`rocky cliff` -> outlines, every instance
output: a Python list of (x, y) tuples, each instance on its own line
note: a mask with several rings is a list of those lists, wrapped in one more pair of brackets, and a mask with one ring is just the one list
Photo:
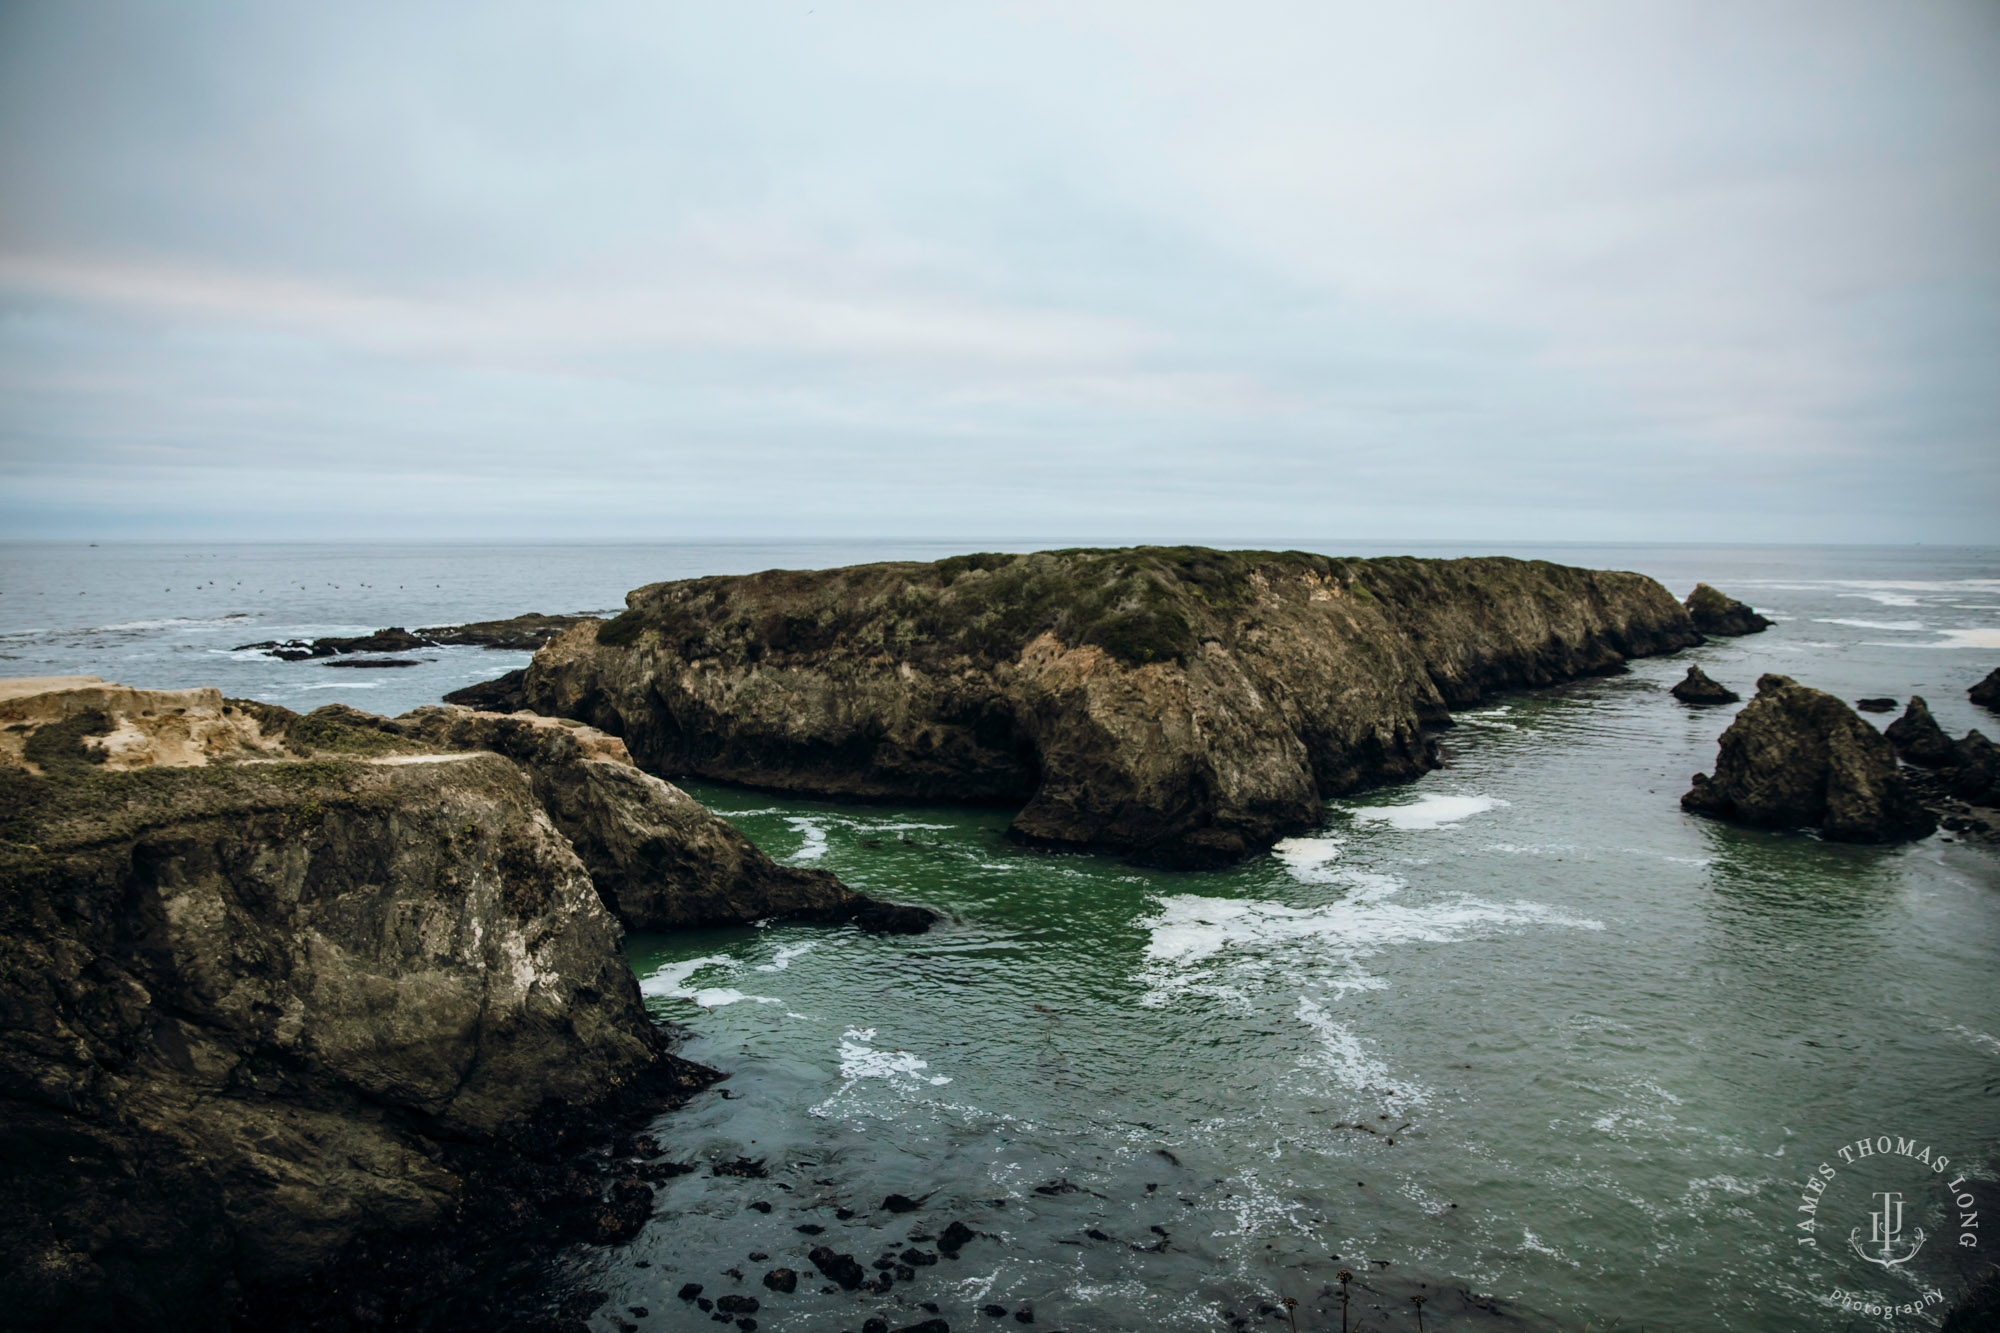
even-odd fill
[(1142, 548), (960, 557), (938, 562), (696, 579), (639, 588), (616, 620), (573, 628), (540, 650), (521, 687), (535, 711), (581, 719), (622, 737), (644, 768), (817, 794), (1022, 804), (1013, 832), (1028, 841), (1119, 849), (1150, 863), (1209, 866), (1237, 858), (1321, 817), (1323, 798), (1373, 783), (1414, 777), (1437, 763), (1424, 727), (1494, 690), (1549, 684), (1700, 642), (1685, 609), (1650, 578), (1499, 558), (1340, 560), (1307, 554)]
[(9, 763), (0, 763), (0, 1152), (0, 1295), (13, 1328), (215, 1327), (236, 1303), (303, 1284), (368, 1241), (456, 1222), (482, 1161), (552, 1142), (631, 1091), (694, 1072), (664, 1052), (622, 955), (620, 929), (518, 766), (492, 753), (438, 754), (395, 736), (223, 700), (214, 690), (142, 691), (84, 681), (53, 690), (11, 681), (0, 697)]

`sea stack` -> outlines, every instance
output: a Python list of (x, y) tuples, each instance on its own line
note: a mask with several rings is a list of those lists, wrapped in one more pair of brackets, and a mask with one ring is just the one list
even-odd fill
[(1426, 729), (1488, 693), (1616, 670), (1630, 657), (1674, 651), (1700, 641), (1683, 607), (1649, 577), (1501, 558), (1341, 560), (1301, 553), (1139, 548), (961, 556), (942, 561), (696, 579), (638, 588), (619, 618), (566, 631), (537, 653), (522, 687), (535, 711), (580, 719), (622, 737), (643, 768), (822, 796), (1015, 803), (1014, 836), (1031, 843), (1116, 850), (1147, 864), (1224, 865), (1320, 819), (1324, 798), (1372, 783), (1410, 779), (1438, 764)]
[(1756, 695), (1721, 736), (1714, 776), (1698, 773), (1681, 803), (1688, 811), (1763, 827), (1814, 827), (1831, 840), (1867, 843), (1899, 842), (1929, 835), (1937, 825), (1900, 769), (1891, 743), (1838, 698), (1777, 674), (1760, 677)]
[(1929, 711), (1926, 700), (1921, 696), (1912, 696), (1907, 703), (1904, 714), (1885, 728), (1884, 734), (1900, 758), (1909, 763), (1932, 768), (1942, 767), (1952, 762), (1952, 742)]
[(1685, 606), (1696, 629), (1704, 635), (1725, 636), (1741, 636), (1763, 631), (1773, 623), (1742, 602), (1729, 597), (1706, 583), (1698, 583), (1686, 600)]
[(1708, 705), (1734, 703), (1740, 701), (1740, 696), (1709, 677), (1699, 665), (1691, 664), (1684, 679), (1671, 688), (1670, 693), (1682, 702), (1694, 705)]
[(1969, 689), (1968, 696), (1971, 702), (1991, 710), (2000, 711), (2000, 668), (1996, 668), (1983, 679)]

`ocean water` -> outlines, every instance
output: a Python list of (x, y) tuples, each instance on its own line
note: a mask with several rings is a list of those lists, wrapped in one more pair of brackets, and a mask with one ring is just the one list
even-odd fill
[[(2000, 551), (1959, 549), (1576, 547), (1498, 551), (1649, 572), (1681, 595), (1700, 577), (1777, 619), (1773, 630), (1466, 710), (1442, 739), (1447, 766), (1415, 783), (1336, 802), (1325, 823), (1226, 873), (1141, 871), (1100, 855), (1034, 853), (1007, 843), (1005, 809), (828, 803), (687, 783), (780, 860), (826, 868), (874, 896), (937, 907), (948, 921), (915, 940), (788, 925), (629, 938), (630, 957), (654, 1012), (696, 1032), (685, 1051), (731, 1077), (654, 1127), (667, 1152), (703, 1168), (662, 1185), (655, 1221), (631, 1244), (566, 1254), (558, 1278), (610, 1294), (596, 1327), (718, 1328), (675, 1294), (684, 1282), (759, 1298), (763, 1330), (855, 1330), (874, 1312), (898, 1328), (938, 1314), (954, 1329), (1000, 1328), (1158, 1330), (1270, 1327), (1340, 1329), (1343, 1268), (1353, 1329), (1592, 1329), (1795, 1330), (1932, 1327), (1967, 1277), (1997, 1258), (1991, 1227), (1964, 1229), (1949, 1181), (1993, 1218), (2000, 1150), (2000, 857), (1946, 835), (1888, 850), (1729, 827), (1683, 815), (1676, 803), (1735, 709), (1686, 709), (1664, 693), (1692, 661), (1744, 695), (1770, 669), (1846, 696), (1924, 694), (1948, 730), (2000, 726), (1963, 692), (2000, 662)], [(299, 708), (337, 700), (392, 713), (522, 663), (526, 655), (458, 648), (404, 672), (349, 672), (231, 652), (242, 641), (618, 605), (625, 587), (686, 574), (944, 555), (938, 546), (842, 543), (783, 547), (10, 547), (0, 551), (0, 651), (8, 674), (86, 671), (140, 685), (207, 684)], [(953, 1219), (982, 1236), (884, 1293), (825, 1293), (805, 1254), (822, 1242), (862, 1260), (920, 1250)], [(1870, 1217), (1899, 1193), (1905, 1224), (1885, 1268)], [(774, 1295), (758, 1279), (779, 1264), (801, 1272), (797, 1293)], [(1844, 1308), (1843, 1295), (1919, 1310), (1884, 1316)], [(711, 1174), (738, 1156), (764, 1162), (764, 1178)], [(1263, 543), (1368, 555), (1382, 548), (1300, 541)], [(880, 1209), (891, 1191), (924, 1200), (915, 1213)], [(1863, 1158), (1851, 1145), (1882, 1136), (1893, 1150)]]

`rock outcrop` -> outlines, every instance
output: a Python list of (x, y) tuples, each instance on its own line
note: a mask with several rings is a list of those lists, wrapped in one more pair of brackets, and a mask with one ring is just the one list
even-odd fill
[(1925, 698), (1913, 695), (1908, 702), (1904, 714), (1885, 728), (1884, 734), (1897, 754), (1908, 763), (1935, 768), (1944, 766), (1952, 762), (1952, 742), (1930, 713)]
[(1854, 705), (1858, 711), (1869, 713), (1886, 713), (1894, 711), (1897, 702), (1892, 697), (1869, 697), (1856, 700)]
[(1714, 775), (1697, 774), (1681, 803), (1688, 811), (1765, 827), (1815, 827), (1831, 840), (1870, 843), (1898, 842), (1929, 835), (1937, 823), (1899, 767), (1891, 743), (1838, 698), (1769, 673), (1759, 679), (1757, 693), (1722, 735)]
[(585, 724), (527, 714), (500, 715), (446, 706), (420, 708), (387, 724), (398, 733), (447, 751), (493, 750), (517, 762), (530, 777), (543, 808), (582, 859), (604, 901), (628, 928), (651, 931), (739, 924), (770, 918), (856, 925), (893, 933), (921, 933), (938, 918), (928, 909), (876, 902), (852, 891), (827, 871), (779, 866), (723, 820), (675, 786), (635, 768), (622, 741)]
[[(349, 1322), (421, 1326), (402, 1293), (455, 1270), (443, 1259), (397, 1278), (391, 1238), (480, 1231), (466, 1212), (492, 1171), (504, 1172), (598, 1121), (621, 1097), (701, 1084), (702, 1074), (665, 1053), (622, 955), (620, 928), (520, 766), (494, 753), (445, 753), (386, 727), (223, 700), (214, 690), (141, 691), (83, 679), (0, 687), (0, 1161), (0, 1298), (16, 1328), (210, 1328), (348, 1263)], [(645, 1186), (572, 1180), (566, 1207), (528, 1208), (518, 1222), (605, 1239), (646, 1214)]]
[(1143, 548), (967, 556), (936, 562), (698, 579), (639, 588), (616, 620), (571, 629), (544, 646), (528, 670), (523, 691), (536, 712), (582, 719), (622, 737), (646, 769), (821, 795), (1022, 804), (1012, 832), (1028, 842), (1117, 849), (1145, 862), (1180, 866), (1224, 864), (1320, 818), (1324, 797), (1420, 774), (1438, 762), (1424, 729), (1490, 692), (1615, 670), (1631, 656), (1670, 652), (1700, 641), (1684, 609), (1650, 578), (1512, 560), (1339, 560), (1307, 554)]
[(1996, 668), (1987, 677), (1968, 689), (1968, 696), (1971, 702), (1991, 710), (2000, 711), (2000, 668)]
[(1739, 636), (1760, 632), (1770, 627), (1773, 622), (1755, 612), (1751, 607), (1724, 594), (1705, 583), (1698, 583), (1687, 599), (1685, 605), (1696, 630), (1705, 635)]
[(481, 682), (448, 693), (443, 696), (444, 703), (460, 705), (481, 711), (508, 713), (526, 710), (527, 702), (523, 686), (526, 669), (517, 669), (495, 679)]
[(596, 618), (585, 614), (561, 615), (527, 613), (509, 619), (420, 628), (414, 631), (394, 626), (356, 637), (324, 637), (312, 640), (265, 641), (241, 645), (234, 651), (260, 651), (288, 661), (335, 657), (346, 654), (405, 652), (434, 646), (470, 646), (530, 652), (565, 630)]
[(1670, 693), (1682, 702), (1697, 705), (1725, 704), (1739, 702), (1740, 696), (1712, 679), (1697, 665), (1690, 665), (1684, 679), (1671, 688)]

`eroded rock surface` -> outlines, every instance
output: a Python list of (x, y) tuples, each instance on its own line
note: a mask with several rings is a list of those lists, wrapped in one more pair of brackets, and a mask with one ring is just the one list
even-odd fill
[[(198, 690), (154, 693), (87, 681), (0, 688), (8, 748), (0, 762), (0, 1181), (0, 1294), (11, 1328), (219, 1327), (240, 1301), (254, 1307), (366, 1252), (343, 1321), (413, 1327), (424, 1321), (401, 1303), (428, 1279), (417, 1270), (392, 1287), (368, 1287), (368, 1274), (394, 1268), (385, 1240), (473, 1226), (464, 1210), (486, 1177), (556, 1143), (629, 1093), (703, 1080), (663, 1050), (622, 954), (620, 928), (519, 766), (493, 753), (450, 753), (334, 710), (308, 718)], [(618, 1229), (637, 1200), (631, 1188), (578, 1180), (546, 1216)]]
[(1690, 811), (1764, 827), (1815, 827), (1832, 840), (1875, 843), (1896, 842), (1929, 835), (1937, 823), (1899, 767), (1892, 744), (1837, 697), (1769, 673), (1759, 679), (1757, 693), (1722, 734), (1714, 776), (1697, 774), (1681, 805)]
[(1685, 605), (1696, 630), (1705, 635), (1739, 636), (1760, 632), (1770, 627), (1773, 622), (1755, 612), (1751, 607), (1722, 593), (1706, 583), (1698, 583), (1687, 599)]
[(634, 767), (622, 741), (586, 724), (528, 714), (502, 715), (446, 706), (417, 709), (388, 724), (398, 733), (446, 750), (491, 750), (513, 759), (527, 771), (543, 806), (582, 859), (606, 903), (629, 929), (654, 930), (738, 924), (771, 917), (829, 923), (852, 921), (866, 928), (909, 934), (926, 929), (937, 917), (926, 909), (878, 903), (850, 890), (829, 872), (778, 865), (722, 819), (675, 786)]
[(564, 632), (539, 652), (523, 684), (531, 708), (586, 721), (622, 736), (646, 769), (824, 795), (1021, 804), (1012, 831), (1027, 841), (1120, 849), (1143, 861), (1173, 865), (1225, 864), (1321, 817), (1323, 798), (1377, 782), (1413, 778), (1437, 763), (1425, 726), (1498, 689), (1551, 684), (1699, 642), (1686, 611), (1650, 578), (1512, 560), (1336, 560), (1307, 554), (1144, 548), (959, 557), (939, 562), (697, 579), (637, 589), (618, 619)]

